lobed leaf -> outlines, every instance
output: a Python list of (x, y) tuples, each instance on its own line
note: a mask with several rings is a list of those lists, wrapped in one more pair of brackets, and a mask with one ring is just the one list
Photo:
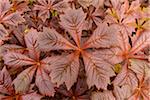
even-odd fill
[(114, 35), (115, 34), (117, 33), (117, 30), (114, 30), (113, 27), (114, 26), (108, 27), (107, 23), (103, 23), (101, 24), (100, 24), (89, 39), (84, 43), (83, 47), (84, 49), (89, 48), (108, 48), (112, 46), (115, 46), (116, 41)]
[(78, 46), (79, 45), (80, 45), (81, 38), (81, 34), (83, 27), (83, 23), (86, 17), (86, 15), (81, 8), (79, 9), (70, 9), (66, 10), (64, 15), (60, 15), (60, 20), (61, 20), (60, 24), (65, 28), (63, 29), (66, 29), (72, 37)]
[(74, 53), (70, 54), (66, 56), (60, 56), (60, 57), (56, 62), (51, 64), (52, 71), (51, 71), (50, 75), (52, 79), (52, 82), (57, 83), (57, 87), (58, 86), (62, 84), (65, 83), (68, 90), (70, 90), (70, 89), (72, 86), (76, 81), (78, 76), (79, 68), (79, 59), (78, 55), (75, 54), (77, 53)]
[(34, 60), (30, 58), (25, 55), (18, 53), (12, 52), (10, 52), (5, 55), (4, 56), (4, 60), (6, 65), (13, 66), (20, 66), (31, 65), (35, 64), (35, 61)]
[(83, 54), (82, 54), (85, 66), (85, 68), (87, 79), (87, 83), (89, 87), (89, 88), (94, 85), (99, 89), (101, 88), (107, 90), (107, 84), (110, 83), (110, 77), (115, 75), (115, 74), (112, 68), (112, 65), (108, 62), (96, 56), (89, 53), (84, 52)]
[(123, 85), (122, 87), (116, 86), (114, 87), (114, 91), (113, 91), (115, 95), (117, 100), (124, 100), (129, 98), (132, 94), (130, 93), (132, 93), (131, 88), (129, 85)]
[(33, 11), (34, 10), (38, 10), (39, 11), (38, 16), (43, 19), (42, 20), (44, 23), (49, 16), (50, 18), (50, 14), (48, 6), (49, 7), (48, 5), (50, 5), (54, 2), (51, 2), (51, 0), (47, 0), (49, 1), (47, 3), (46, 0), (36, 0), (38, 1), (40, 5), (34, 5)]
[(69, 9), (69, 6), (67, 2), (65, 1), (67, 0), (63, 0), (53, 5), (53, 9), (59, 12), (63, 12), (68, 9)]
[(35, 83), (39, 90), (41, 94), (48, 96), (54, 96), (55, 90), (54, 89), (54, 85), (51, 81), (50, 75), (49, 77), (48, 74), (43, 70), (45, 69), (39, 68), (37, 70)]
[(133, 46), (131, 50), (130, 51), (131, 54), (134, 54), (138, 52), (147, 46), (150, 45), (150, 32), (149, 31), (145, 31), (144, 33), (143, 31), (143, 35), (142, 33), (139, 38), (133, 43)]
[(39, 49), (38, 36), (38, 32), (34, 29), (30, 29), (29, 31), (25, 36), (25, 40), (27, 48), (29, 51), (29, 56), (34, 59), (39, 59), (39, 52), (40, 54)]
[(1, 71), (0, 70), (1, 79), (0, 77), (0, 82), (2, 82), (4, 84), (11, 85), (12, 79), (11, 81), (11, 77), (7, 69), (6, 70), (6, 66), (5, 65)]
[[(123, 52), (128, 52), (131, 47), (129, 43), (129, 40), (127, 32), (123, 29), (119, 32), (118, 33), (117, 35), (116, 33), (116, 37), (118, 42), (117, 42), (119, 47), (121, 48)], [(118, 28), (119, 28), (119, 27), (118, 26)]]
[(101, 7), (102, 5), (103, 7), (104, 1), (105, 0), (78, 0), (79, 3), (82, 7), (87, 8), (92, 5), (97, 8)]
[(0, 77), (1, 75), (0, 80), (0, 93), (11, 95), (13, 92), (13, 88), (11, 82), (12, 84), (12, 80), (10, 75), (7, 69), (5, 68), (7, 67), (3, 67), (3, 68), (0, 72)]
[(146, 79), (145, 80), (143, 76), (143, 79), (139, 81), (139, 86), (135, 89), (134, 89), (133, 93), (129, 98), (129, 100), (134, 100), (132, 99), (139, 100), (142, 98), (144, 100), (149, 100), (150, 98), (150, 94), (149, 96), (150, 90), (150, 84), (149, 86), (150, 82), (150, 78)]
[(23, 53), (24, 50), (27, 50), (23, 47), (15, 44), (5, 44), (1, 46), (2, 50), (3, 50), (3, 54), (10, 52)]
[(38, 37), (39, 42), (39, 46), (42, 51), (46, 51), (55, 50), (63, 49), (68, 50), (77, 48), (74, 46), (62, 36), (57, 32), (53, 29), (45, 28), (44, 28), (42, 33), (38, 35), (40, 36), (38, 36), (39, 38)]
[(5, 40), (6, 38), (9, 34), (2, 24), (0, 24), (0, 40)]
[(117, 75), (113, 82), (114, 85), (122, 86), (123, 85), (130, 85), (128, 86), (132, 87), (132, 89), (135, 89), (138, 85), (138, 80), (134, 72), (130, 70), (127, 68), (127, 64), (125, 63), (122, 67), (122, 68), (121, 72)]
[(22, 93), (27, 92), (30, 86), (30, 84), (33, 78), (33, 76), (36, 70), (36, 68), (37, 67), (33, 66), (31, 67), (30, 67), (26, 69), (17, 76), (17, 79), (16, 77), (14, 81), (13, 79), (13, 83), (15, 87), (15, 92), (18, 93)]
[(12, 13), (8, 15), (3, 18), (3, 22), (7, 24), (16, 26), (21, 23), (26, 21), (25, 20), (22, 16), (21, 16), (19, 12), (14, 12), (16, 13)]
[(145, 79), (146, 79), (150, 77), (150, 67), (148, 63), (148, 62), (141, 60), (136, 59), (132, 59), (130, 60), (131, 66), (129, 66), (130, 69), (135, 72), (139, 80), (141, 80), (143, 77), (144, 75)]
[(0, 0), (0, 15), (2, 16), (10, 9), (11, 5), (9, 1), (10, 0)]
[(93, 52), (93, 55), (97, 56), (102, 59), (104, 59), (108, 61), (113, 64), (116, 64), (122, 62), (124, 59), (124, 57), (122, 57), (122, 50), (119, 48), (110, 48), (108, 49), (95, 50), (97, 51)]
[(59, 12), (63, 12), (65, 10), (69, 8), (69, 7), (68, 3), (64, 0), (58, 2), (58, 0), (56, 3), (56, 0), (38, 0), (39, 4), (40, 5), (34, 5), (34, 8), (32, 9), (37, 10), (39, 11), (38, 16), (45, 22), (48, 17), (49, 19), (50, 15), (50, 11), (51, 11), (55, 10)]
[(40, 63), (41, 61), (41, 65), (47, 72), (51, 72), (52, 68), (51, 65), (57, 61), (60, 57), (61, 56), (53, 56), (51, 57), (47, 57), (41, 60)]

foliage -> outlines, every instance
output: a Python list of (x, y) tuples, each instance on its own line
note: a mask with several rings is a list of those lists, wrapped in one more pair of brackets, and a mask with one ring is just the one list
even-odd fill
[(9, 0), (0, 0), (0, 76), (0, 99), (5, 100), (46, 100), (121, 100), (150, 100), (150, 19), (150, 6), (146, 4), (143, 0), (87, 0)]

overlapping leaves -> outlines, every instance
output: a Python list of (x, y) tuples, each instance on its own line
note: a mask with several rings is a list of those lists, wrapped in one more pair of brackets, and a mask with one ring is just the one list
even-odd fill
[[(74, 10), (69, 10), (70, 12), (67, 11), (64, 15), (60, 16), (62, 22), (60, 22), (63, 27), (67, 30), (74, 40), (76, 44), (77, 45), (72, 45), (58, 33), (52, 29), (44, 29), (44, 30), (39, 37), (40, 48), (45, 50), (43, 51), (52, 50), (57, 50), (62, 49), (60, 50), (70, 49), (74, 50), (74, 52), (70, 54), (69, 54), (65, 57), (60, 55), (60, 59), (53, 64), (51, 65), (52, 69), (50, 76), (52, 77), (52, 81), (58, 84), (58, 86), (64, 82), (69, 90), (71, 87), (76, 81), (78, 75), (79, 67), (79, 56), (81, 52), (84, 61), (87, 78), (87, 80), (89, 88), (94, 85), (98, 88), (100, 89), (101, 88), (105, 89), (107, 88), (107, 84), (111, 82), (110, 81), (109, 77), (114, 75), (114, 73), (112, 69), (112, 65), (106, 61), (96, 56), (95, 57), (91, 54), (86, 51), (86, 49), (91, 48), (107, 48), (112, 46), (114, 42), (113, 42), (111, 37), (114, 32), (110, 32), (107, 30), (111, 30), (113, 31), (111, 27), (108, 27), (106, 23), (104, 23), (97, 28), (94, 32), (90, 39), (82, 45), (80, 41), (82, 40), (81, 35), (81, 30), (84, 28), (81, 26), (83, 19), (84, 21), (85, 16), (82, 10), (80, 9), (75, 10), (73, 9)], [(79, 12), (82, 14), (76, 15), (78, 14), (75, 12)], [(74, 17), (73, 14), (74, 13), (76, 14)], [(67, 61), (65, 60), (68, 59)]]
[[(0, 91), (1, 89), (0, 98), (33, 99), (38, 99), (42, 97), (35, 92), (37, 92), (46, 96), (54, 96), (58, 91), (69, 97), (74, 99), (89, 98), (89, 94), (85, 98), (83, 93), (86, 93), (90, 91), (94, 91), (91, 96), (91, 100), (102, 100), (100, 99), (109, 100), (124, 100), (122, 99), (137, 100), (142, 99), (149, 100), (150, 82), (150, 65), (149, 61), (150, 33), (148, 28), (149, 18), (148, 20), (149, 14), (144, 10), (148, 8), (142, 8), (139, 0), (136, 0), (130, 3), (128, 0), (54, 0), (39, 0), (31, 2), (32, 1), (18, 1), (0, 0), (0, 45), (4, 44), (0, 49), (2, 48), (1, 53), (5, 66), (0, 73), (1, 76), (0, 81)], [(88, 87), (81, 89), (81, 93), (77, 93), (81, 84), (79, 78), (84, 78)], [(59, 91), (62, 85), (65, 86), (67, 90), (63, 90)], [(24, 5), (21, 12), (18, 6), (22, 4)], [(71, 91), (77, 88), (74, 93)], [(13, 81), (11, 80), (11, 76), (13, 76)], [(30, 88), (36, 88), (34, 91)], [(11, 70), (15, 71), (12, 74)], [(81, 75), (81, 70), (84, 72)], [(9, 72), (6, 70), (9, 69)]]

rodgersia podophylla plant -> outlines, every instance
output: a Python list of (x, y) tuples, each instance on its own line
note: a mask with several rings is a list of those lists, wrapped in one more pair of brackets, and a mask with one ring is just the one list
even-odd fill
[(150, 100), (150, 11), (149, 13), (150, 7), (149, 2), (144, 0), (0, 0), (0, 100)]

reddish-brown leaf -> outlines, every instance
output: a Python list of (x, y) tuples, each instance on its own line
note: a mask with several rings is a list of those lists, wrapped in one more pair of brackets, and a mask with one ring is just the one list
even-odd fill
[(74, 40), (79, 47), (81, 39), (81, 34), (83, 27), (83, 23), (86, 17), (86, 15), (81, 8), (79, 9), (70, 9), (65, 11), (65, 14), (60, 16), (61, 23), (60, 21), (60, 23), (62, 26), (63, 27), (67, 30)]
[(14, 83), (16, 93), (23, 93), (28, 91), (30, 86), (30, 84), (33, 78), (34, 73), (35, 73), (36, 68), (37, 67), (33, 66), (31, 67), (30, 67), (26, 69), (21, 73), (17, 76), (17, 79), (16, 77), (14, 81), (13, 79), (13, 85)]
[(83, 48), (86, 48), (84, 49), (89, 48), (108, 48), (115, 45), (115, 40), (116, 42), (114, 35), (115, 34), (117, 33), (117, 29), (116, 31), (113, 26), (109, 27), (108, 27), (107, 23), (103, 23), (99, 25), (98, 28), (97, 28), (89, 39), (89, 40), (84, 43)]
[(61, 57), (54, 62), (56, 63), (52, 63), (50, 67), (52, 68), (52, 70), (50, 74), (51, 78), (52, 78), (52, 82), (57, 83), (57, 87), (58, 86), (64, 83), (65, 82), (67, 88), (69, 91), (72, 86), (76, 81), (78, 76), (79, 66), (79, 58), (77, 54), (75, 53), (71, 53), (73, 54), (70, 54), (66, 56), (59, 56)]
[(116, 100), (111, 91), (106, 91), (108, 90), (101, 92), (93, 92), (91, 98), (91, 100)]
[(89, 87), (89, 88), (94, 85), (99, 89), (101, 88), (107, 90), (107, 84), (110, 83), (110, 77), (115, 75), (114, 71), (112, 69), (113, 66), (111, 64), (104, 60), (96, 56), (89, 53), (84, 52), (82, 55), (83, 55), (84, 65), (85, 63), (85, 68), (87, 79), (87, 83)]
[(41, 50), (44, 51), (56, 50), (63, 49), (70, 50), (68, 49), (73, 49), (77, 48), (73, 45), (67, 40), (62, 36), (55, 30), (54, 29), (44, 28), (42, 33), (40, 33), (38, 37), (39, 37), (39, 45)]
[(18, 66), (24, 66), (22, 65), (26, 66), (24, 65), (30, 65), (35, 64), (35, 61), (34, 60), (30, 58), (25, 55), (18, 53), (12, 52), (7, 53), (5, 56), (4, 54), (4, 58), (5, 64), (6, 64), (10, 66), (15, 66), (13, 67)]
[(5, 40), (9, 39), (7, 37), (9, 34), (2, 24), (0, 24), (0, 46), (2, 43), (1, 43), (4, 39)]
[(91, 5), (95, 6), (96, 8), (100, 8), (98, 7), (103, 6), (104, 2), (104, 0), (78, 0), (79, 4), (83, 7), (86, 8), (90, 6)]
[(11, 82), (12, 84), (12, 80), (8, 71), (6, 68), (7, 67), (3, 67), (2, 71), (0, 71), (0, 77), (1, 75), (0, 80), (0, 93), (11, 95), (13, 92), (13, 88)]
[(57, 0), (37, 0), (39, 3), (39, 5), (35, 4), (37, 5), (34, 5), (34, 10), (38, 10), (39, 12), (38, 16), (41, 18), (42, 18), (43, 21), (47, 21), (45, 20), (50, 17), (50, 11), (51, 11), (55, 10), (59, 12), (63, 12), (65, 10), (69, 8), (68, 4), (65, 0), (61, 1), (60, 1), (56, 3)]
[(133, 93), (129, 98), (129, 100), (141, 100), (141, 99), (145, 100), (149, 100), (150, 98), (150, 78), (146, 79), (145, 80), (143, 76), (143, 79), (139, 81), (139, 84), (137, 88), (135, 89), (134, 89)]
[(149, 45), (150, 45), (150, 31), (145, 31), (144, 33), (143, 31), (143, 35), (142, 33), (139, 38), (134, 42), (133, 41), (133, 46), (130, 52), (130, 53), (134, 54), (138, 52)]
[(11, 5), (9, 1), (10, 0), (1, 0), (0, 3), (0, 16), (2, 16), (10, 9)]
[(123, 100), (127, 99), (131, 96), (132, 90), (131, 92), (131, 87), (128, 85), (124, 85), (120, 87), (119, 86), (115, 86), (114, 89), (114, 91), (113, 91), (115, 95), (117, 100)]
[(93, 55), (100, 57), (98, 58), (104, 59), (108, 61), (113, 64), (116, 64), (121, 62), (125, 59), (124, 58), (122, 55), (122, 50), (119, 48), (110, 48), (108, 49), (102, 49), (98, 51), (98, 50), (92, 53), (95, 54)]
[(25, 40), (27, 48), (29, 51), (29, 56), (34, 59), (39, 59), (39, 52), (40, 54), (39, 49), (39, 44), (37, 38), (38, 40), (38, 32), (34, 29), (30, 29), (29, 31), (25, 36)]
[(48, 75), (43, 69), (39, 68), (37, 70), (35, 83), (39, 90), (43, 95), (50, 96), (54, 96), (55, 90), (54, 89), (54, 85), (51, 81), (50, 75), (49, 77)]
[(19, 12), (14, 12), (16, 13), (12, 13), (7, 16), (6, 16), (2, 19), (2, 23), (3, 22), (10, 25), (15, 25), (15, 26), (23, 22), (25, 22), (24, 18), (21, 16)]
[(127, 64), (124, 64), (124, 66), (122, 66), (121, 72), (117, 75), (114, 81), (113, 80), (114, 85), (122, 86), (123, 85), (130, 85), (128, 86), (132, 87), (132, 89), (135, 89), (138, 85), (138, 80), (134, 72), (127, 68)]
[(150, 77), (150, 67), (148, 63), (148, 62), (141, 60), (135, 59), (131, 59), (130, 62), (131, 62), (131, 66), (128, 67), (135, 72), (139, 80), (141, 80), (143, 77), (144, 75), (145, 79), (146, 79)]
[(22, 100), (41, 100), (42, 96), (43, 95), (40, 95), (34, 92), (35, 93), (26, 94), (21, 96)]

